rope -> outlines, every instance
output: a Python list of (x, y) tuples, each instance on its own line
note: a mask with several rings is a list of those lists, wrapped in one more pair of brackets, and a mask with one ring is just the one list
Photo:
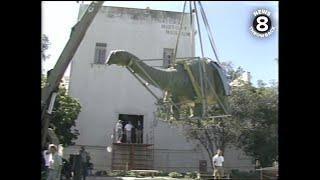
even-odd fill
[(133, 71), (131, 68), (127, 67), (126, 67), (129, 72), (144, 86), (151, 94), (153, 96), (154, 96), (159, 102), (160, 98), (158, 98), (154, 92), (139, 78)]
[(179, 42), (179, 38), (181, 33), (183, 21), (185, 12), (186, 2), (185, 0), (184, 4), (182, 17), (181, 18), (179, 31), (177, 37), (177, 39), (175, 49), (174, 56), (172, 64), (174, 66), (176, 59), (177, 54), (177, 50)]
[[(135, 62), (132, 63), (136, 63), (134, 64), (137, 65), (137, 66), (144, 74), (150, 81), (154, 83), (157, 88), (161, 89), (159, 84), (154, 81), (150, 76), (144, 69), (144, 68), (140, 66), (141, 65)], [(170, 103), (174, 106), (175, 106), (177, 110), (179, 110), (178, 106), (171, 100), (170, 99)]]
[(192, 5), (192, 1), (189, 1), (189, 5), (190, 17), (190, 23), (191, 35), (190, 42), (191, 40), (190, 46), (191, 44), (192, 55), (190, 56), (194, 56), (194, 49), (193, 51), (194, 43), (194, 35), (193, 22), (193, 18)]
[(196, 6), (196, 3), (194, 2), (195, 11), (196, 15), (196, 21), (197, 19), (196, 23), (197, 21), (197, 26), (199, 33), (199, 37), (201, 49), (202, 59), (204, 56), (203, 49), (201, 36), (201, 32), (199, 23), (198, 14)]
[(205, 26), (207, 30), (207, 33), (209, 38), (210, 44), (212, 48), (217, 61), (220, 63), (216, 49), (216, 47), (213, 39), (211, 30), (205, 14), (204, 10), (200, 1), (198, 1), (199, 7), (200, 5), (200, 10)]
[(207, 77), (205, 76), (206, 79), (209, 83), (209, 85), (211, 89), (216, 97), (219, 103), (223, 110), (227, 113), (227, 111), (223, 104), (221, 100), (217, 94), (214, 88), (214, 87)]
[[(202, 113), (202, 117), (204, 117), (206, 113), (206, 106), (207, 102), (205, 94), (203, 79), (203, 74), (205, 70), (203, 62), (200, 60), (199, 66), (200, 82), (201, 86), (202, 100), (202, 107), (203, 111)], [(197, 21), (197, 25), (199, 33), (199, 37), (200, 43), (201, 48), (202, 58), (204, 57), (203, 47), (202, 42), (201, 33), (199, 21), (197, 7), (195, 1), (194, 3), (195, 10)], [(201, 67), (202, 64), (202, 69)]]
[(190, 15), (190, 27), (192, 28), (193, 21), (192, 12), (192, 1), (189, 1), (189, 5)]

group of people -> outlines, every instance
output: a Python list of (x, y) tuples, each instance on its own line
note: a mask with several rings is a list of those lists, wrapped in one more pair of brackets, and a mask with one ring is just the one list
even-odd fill
[(136, 127), (133, 125), (131, 121), (129, 121), (123, 128), (123, 121), (121, 120), (119, 120), (116, 125), (115, 129), (116, 133), (116, 142), (118, 143), (122, 143), (123, 141), (123, 135), (125, 135), (125, 142), (128, 143), (132, 143), (133, 137), (133, 132), (135, 135), (135, 143), (142, 143), (142, 133), (143, 129), (142, 125), (140, 121), (138, 121), (138, 123)]
[(61, 178), (61, 174), (65, 175), (66, 179), (69, 179), (74, 176), (82, 177), (83, 180), (85, 180), (87, 175), (92, 175), (93, 164), (91, 163), (90, 162), (90, 156), (83, 146), (81, 148), (78, 155), (71, 155), (69, 159), (69, 162), (62, 158), (62, 145), (57, 146), (53, 144), (50, 144), (48, 148), (48, 149), (43, 151), (44, 164), (46, 180), (60, 180)]
[[(43, 153), (43, 155), (45, 162), (46, 180), (60, 180), (61, 176), (61, 172), (63, 164), (62, 157), (62, 146), (57, 147), (56, 145), (50, 144), (47, 151), (46, 149)], [(83, 146), (82, 146), (79, 152), (79, 158), (72, 159), (72, 167), (78, 167), (70, 169), (80, 169), (76, 173), (82, 176), (82, 179), (85, 180), (87, 175), (91, 174), (89, 170), (91, 169), (89, 165), (90, 157), (88, 153)], [(224, 174), (223, 169), (224, 158), (220, 149), (219, 149), (216, 154), (212, 159), (214, 169), (213, 176), (217, 179), (222, 178)], [(127, 143), (131, 143), (131, 133), (133, 128), (134, 128), (131, 122), (127, 123), (124, 128), (126, 133)], [(116, 125), (117, 133), (117, 140), (120, 144), (123, 133), (122, 121), (120, 119)], [(138, 131), (143, 129), (138, 128), (137, 127), (136, 130), (137, 136), (141, 138), (142, 132), (140, 135)], [(141, 139), (137, 138), (137, 143), (141, 143)], [(137, 126), (141, 126), (140, 122)]]

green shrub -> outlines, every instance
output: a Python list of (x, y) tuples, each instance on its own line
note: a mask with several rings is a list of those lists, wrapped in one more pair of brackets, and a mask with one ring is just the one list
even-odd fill
[(259, 172), (253, 171), (248, 172), (244, 171), (240, 171), (236, 169), (232, 170), (231, 171), (231, 175), (232, 179), (259, 179), (260, 177)]
[(114, 177), (121, 176), (122, 177), (126, 175), (126, 172), (122, 170), (118, 171), (111, 171), (113, 172), (109, 173), (109, 176)]
[(135, 173), (131, 171), (127, 171), (126, 175), (124, 176), (131, 177), (136, 177), (136, 173)]
[(157, 176), (168, 176), (169, 174), (169, 173), (161, 171), (160, 170), (158, 174), (157, 172)]
[(173, 178), (180, 178), (184, 176), (180, 173), (176, 172), (172, 172), (168, 174), (170, 175), (169, 176)]
[(47, 172), (45, 171), (41, 171), (41, 180), (46, 180), (47, 178)]
[(184, 176), (186, 178), (196, 179), (197, 177), (197, 172), (186, 172)]

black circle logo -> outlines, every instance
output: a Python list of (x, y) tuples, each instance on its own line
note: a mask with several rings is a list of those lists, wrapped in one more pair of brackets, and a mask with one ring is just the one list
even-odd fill
[(253, 23), (253, 28), (256, 32), (263, 33), (268, 32), (272, 27), (271, 19), (266, 15), (262, 14), (261, 15), (257, 15), (254, 20)]

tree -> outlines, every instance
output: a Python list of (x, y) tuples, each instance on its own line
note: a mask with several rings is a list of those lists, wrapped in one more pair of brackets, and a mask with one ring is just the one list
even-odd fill
[[(46, 59), (50, 57), (50, 56), (51, 55), (47, 54), (47, 50), (48, 50), (51, 44), (48, 37), (46, 36), (48, 35), (42, 34), (41, 39), (41, 61), (43, 64), (46, 60)], [(44, 71), (43, 66), (42, 64), (42, 72)]]
[(233, 107), (233, 117), (239, 120), (241, 124), (241, 133), (238, 139), (237, 143), (238, 147), (242, 148), (246, 154), (260, 160), (261, 166), (271, 166), (273, 159), (277, 159), (278, 149), (278, 138), (277, 134), (278, 124), (277, 118), (278, 112), (278, 89), (275, 83), (270, 87), (266, 87), (262, 80), (258, 83), (258, 87), (249, 86), (238, 87), (233, 90), (233, 94), (231, 100)]
[[(236, 142), (237, 134), (237, 123), (235, 119), (229, 118), (216, 118), (212, 119), (202, 119), (195, 122), (192, 120), (187, 120), (183, 121), (184, 127), (184, 134), (187, 139), (192, 140), (197, 140), (200, 144), (206, 151), (211, 163), (210, 164), (212, 167), (212, 157), (215, 153), (217, 149), (221, 149), (223, 151)], [(208, 113), (212, 115), (216, 115), (217, 114)]]
[[(215, 153), (218, 147), (223, 151), (230, 145), (234, 144), (239, 134), (238, 130), (239, 126), (238, 120), (234, 118), (206, 118), (198, 119), (186, 118), (182, 120), (177, 120), (173, 118), (168, 118), (168, 114), (170, 107), (166, 107), (160, 106), (158, 109), (158, 117), (171, 124), (175, 126), (182, 126), (185, 137), (190, 140), (194, 140), (200, 143), (201, 146), (205, 149), (210, 160), (212, 167), (212, 157)], [(238, 78), (245, 72), (240, 66), (236, 70), (230, 62), (223, 62), (222, 65), (226, 71), (229, 83)], [(221, 115), (223, 114), (222, 109), (220, 109), (215, 105), (206, 108), (208, 109), (208, 117), (212, 116)], [(184, 117), (188, 117), (187, 112), (179, 112)]]
[[(75, 128), (76, 124), (76, 120), (81, 110), (81, 106), (78, 100), (75, 99), (68, 95), (65, 87), (61, 86), (60, 85), (58, 92), (55, 102), (52, 114), (52, 116), (51, 121), (50, 119), (51, 124), (50, 126), (54, 127), (54, 131), (56, 134), (60, 142), (64, 146), (74, 145), (73, 144), (73, 140), (76, 140), (79, 134), (78, 130), (76, 129)], [(42, 81), (42, 87), (44, 87), (46, 81), (46, 77), (43, 76)]]
[(231, 63), (233, 62), (223, 62), (222, 61), (221, 66), (224, 68), (226, 72), (227, 78), (229, 80), (229, 84), (230, 83), (235, 80), (237, 79), (245, 72), (242, 67), (239, 67), (235, 69), (233, 64)]
[[(176, 126), (182, 126), (187, 139), (198, 141), (200, 144), (206, 151), (211, 162), (216, 149), (214, 147), (223, 150), (227, 149), (231, 145), (243, 149), (246, 154), (255, 158), (258, 158), (263, 166), (269, 165), (271, 160), (276, 157), (277, 151), (277, 102), (277, 87), (265, 87), (265, 83), (263, 81), (259, 81), (259, 87), (255, 87), (250, 83), (242, 83), (242, 85), (233, 87), (232, 90), (232, 94), (229, 99), (232, 117), (216, 118), (212, 119), (208, 118), (204, 119), (190, 119), (178, 120), (167, 118), (162, 118), (166, 121)], [(222, 64), (226, 71), (229, 82), (231, 82), (239, 78), (245, 71), (240, 67), (234, 69), (232, 63), (228, 62)], [(221, 109), (213, 106), (208, 108), (208, 115), (211, 116), (222, 115)], [(160, 108), (159, 116), (163, 117), (162, 109)]]
[(42, 34), (41, 41), (41, 60), (44, 61), (51, 56), (46, 53), (46, 52), (49, 48), (51, 44), (48, 37), (46, 36), (48, 35)]

